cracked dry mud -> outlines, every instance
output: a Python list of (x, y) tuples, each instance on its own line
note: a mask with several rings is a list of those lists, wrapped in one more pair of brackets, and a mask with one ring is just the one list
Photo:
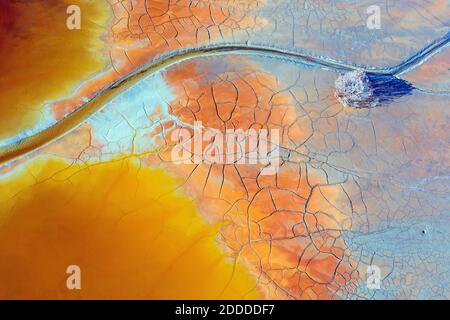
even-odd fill
[[(24, 96), (22, 104), (10, 98), (28, 89), (19, 82), (5, 102), (16, 103), (14, 112), (0, 110), (0, 121), (7, 123), (20, 116), (28, 116), (24, 127), (15, 132), (12, 126), (0, 131), (0, 225), (0, 297), (137, 298), (240, 298), (315, 299), (450, 298), (449, 265), (450, 218), (449, 213), (449, 132), (448, 38), (450, 9), (440, 1), (400, 1), (384, 4), (383, 29), (368, 31), (365, 25), (367, 3), (350, 1), (109, 1), (110, 19), (99, 38), (94, 28), (84, 35), (101, 49), (83, 49), (73, 57), (77, 71), (85, 55), (96, 56), (101, 63), (84, 68), (87, 79), (80, 79), (80, 71), (63, 76), (52, 73), (40, 96)], [(281, 165), (275, 175), (261, 175), (264, 164), (180, 164), (173, 159), (174, 131), (184, 128), (193, 135), (193, 125), (200, 120), (203, 126), (224, 134), (229, 130), (280, 130)], [(395, 77), (410, 83), (413, 89), (380, 102), (375, 108), (354, 108), (340, 103), (335, 94), (335, 81), (346, 69), (388, 74), (415, 56), (417, 61)], [(76, 263), (87, 273), (84, 288), (78, 293), (65, 291), (65, 266)], [(381, 289), (368, 289), (366, 270), (373, 264), (381, 270)], [(44, 91), (53, 87), (53, 77), (74, 90), (69, 94), (62, 89), (57, 98)], [(443, 41), (434, 54), (421, 59), (421, 49)], [(35, 118), (24, 105), (32, 100), (43, 118)], [(278, 49), (282, 54), (251, 50), (252, 46)], [(179, 50), (192, 48), (205, 51), (193, 56)], [(249, 50), (225, 50), (225, 46), (247, 46)], [(207, 47), (223, 45), (224, 49), (208, 53)], [(48, 65), (36, 63), (36, 74)], [(4, 77), (18, 78), (13, 69)], [(36, 275), (37, 270), (48, 270), (45, 276)], [(179, 58), (164, 62), (178, 53)]]

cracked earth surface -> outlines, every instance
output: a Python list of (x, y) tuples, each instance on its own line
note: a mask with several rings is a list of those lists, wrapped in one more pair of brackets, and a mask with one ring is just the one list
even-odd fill
[[(44, 106), (45, 121), (29, 120), (29, 126), (38, 129), (12, 133), (1, 146), (41, 132), (62, 121), (71, 122), (66, 128), (48, 131), (46, 142), (0, 165), (0, 297), (33, 296), (39, 292), (50, 297), (68, 295), (58, 286), (65, 273), (50, 280), (34, 278), (26, 263), (58, 273), (58, 269), (78, 259), (88, 270), (88, 281), (100, 281), (103, 289), (88, 289), (78, 297), (120, 297), (120, 289), (131, 297), (190, 297), (181, 287), (190, 287), (195, 298), (353, 299), (406, 298), (450, 298), (448, 274), (450, 223), (448, 196), (449, 140), (448, 49), (444, 48), (414, 69), (399, 76), (417, 87), (413, 91), (375, 108), (359, 109), (343, 106), (336, 98), (333, 86), (341, 71), (305, 61), (248, 52), (227, 52), (183, 59), (117, 87), (114, 94), (96, 104), (99, 109), (84, 118), (70, 118), (70, 113), (84, 109), (102, 90), (157, 57), (186, 48), (235, 43), (274, 46), (347, 65), (382, 70), (396, 66), (448, 32), (449, 7), (442, 7), (442, 1), (385, 3), (387, 15), (382, 31), (368, 32), (365, 26), (365, 3), (319, 1), (109, 1), (112, 16), (102, 39), (104, 67), (78, 85), (76, 91)], [(260, 175), (264, 165), (237, 163), (215, 164), (201, 163), (181, 164), (173, 159), (174, 133), (183, 128), (193, 135), (193, 125), (200, 120), (203, 126), (225, 135), (227, 129), (280, 130), (281, 165), (275, 175)], [(366, 269), (373, 264), (381, 269), (381, 289), (371, 291), (366, 284)], [(15, 280), (26, 278), (29, 284), (14, 288)]]

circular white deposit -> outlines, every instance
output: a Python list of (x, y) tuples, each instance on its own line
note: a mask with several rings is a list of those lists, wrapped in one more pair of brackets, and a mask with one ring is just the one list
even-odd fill
[(376, 101), (374, 100), (373, 93), (368, 76), (364, 71), (360, 70), (355, 70), (341, 75), (336, 79), (335, 84), (335, 95), (338, 100), (345, 106), (357, 108), (364, 108), (373, 107), (376, 105)]

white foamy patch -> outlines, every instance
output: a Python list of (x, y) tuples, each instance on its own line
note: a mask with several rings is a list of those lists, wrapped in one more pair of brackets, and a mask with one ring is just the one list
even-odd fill
[(368, 108), (376, 106), (376, 100), (373, 93), (368, 76), (363, 70), (356, 70), (354, 71), (348, 72), (338, 77), (335, 82), (335, 95), (339, 102), (345, 106), (349, 107), (360, 108)]

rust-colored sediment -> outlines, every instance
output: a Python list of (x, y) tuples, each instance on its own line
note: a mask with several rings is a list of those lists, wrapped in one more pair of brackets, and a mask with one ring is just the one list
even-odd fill
[[(102, 1), (74, 0), (76, 1), (60, 0), (41, 1), (37, 0), (18, 1), (0, 0), (0, 139), (7, 138), (35, 125), (45, 117), (45, 104), (71, 94), (81, 82), (93, 74), (105, 68), (107, 64), (106, 56), (103, 52), (104, 46), (101, 36), (105, 31), (110, 15), (110, 11), (107, 3)], [(79, 5), (81, 10), (81, 30), (70, 30), (66, 27), (67, 7), (71, 4)]]
[[(160, 171), (139, 166), (129, 160), (77, 166), (49, 159), (30, 163), (27, 167), (29, 173), (17, 173), (1, 181), (7, 189), (0, 202), (0, 260), (9, 262), (0, 265), (0, 277), (7, 281), (0, 297), (161, 298), (256, 298), (255, 283), (265, 298), (329, 299), (338, 297), (335, 292), (353, 286), (358, 277), (340, 233), (343, 216), (332, 205), (342, 194), (338, 187), (326, 187), (320, 172), (303, 163), (283, 163), (277, 176), (260, 177), (258, 166), (190, 165), (174, 165), (170, 163), (170, 145), (153, 157), (141, 157), (146, 165), (163, 165), (184, 180), (177, 181)], [(187, 124), (200, 119), (205, 126), (222, 130), (229, 128), (282, 129), (284, 147), (289, 148), (289, 140), (299, 144), (311, 134), (311, 128), (298, 116), (295, 105), (287, 93), (277, 92), (278, 79), (248, 63), (241, 63), (240, 74), (225, 72), (214, 80), (206, 80), (201, 67), (192, 61), (166, 71), (165, 77), (175, 92), (186, 94), (171, 102), (170, 112)], [(209, 43), (214, 28), (205, 33), (197, 24), (189, 25), (190, 14), (203, 24), (214, 23), (223, 13), (200, 7), (189, 13), (183, 1), (167, 5), (155, 1), (152, 8), (136, 7), (128, 11), (128, 2), (113, 4), (114, 17), (110, 54), (112, 69), (79, 90), (72, 98), (56, 104), (52, 108), (54, 117), (59, 120), (80, 106), (81, 97), (92, 98), (99, 90), (161, 52), (195, 44)], [(45, 144), (94, 112), (119, 91), (113, 88), (109, 93), (93, 100), (88, 111), (76, 112), (58, 123), (58, 127), (39, 138), (39, 142), (20, 146), (22, 153), (10, 152), (10, 159)], [(78, 294), (66, 290), (64, 269), (70, 264), (80, 264), (85, 278), (85, 287)], [(85, 125), (35, 154), (64, 151), (56, 145), (69, 144), (73, 136), (91, 138), (89, 125)], [(193, 203), (170, 192), (181, 185), (197, 205), (208, 225), (198, 217)], [(228, 33), (259, 25), (252, 18), (239, 20), (240, 12), (234, 12), (240, 25), (230, 26)], [(216, 246), (217, 225), (227, 254), (239, 262), (234, 269)], [(89, 150), (89, 142), (80, 144), (80, 151), (72, 150), (70, 157)], [(240, 266), (244, 261), (253, 278)], [(128, 82), (127, 87), (141, 78), (142, 74)], [(147, 45), (135, 47), (139, 40)], [(44, 277), (35, 274), (47, 270)], [(187, 25), (180, 27), (180, 21)]]
[[(162, 147), (157, 157), (147, 157), (147, 163), (151, 165), (162, 163), (168, 169), (185, 180), (184, 187), (202, 210), (206, 220), (212, 223), (226, 221), (226, 225), (221, 229), (221, 236), (231, 255), (244, 260), (267, 298), (296, 299), (339, 299), (338, 291), (351, 290), (359, 276), (352, 263), (349, 252), (339, 230), (345, 229), (345, 216), (332, 204), (346, 197), (340, 186), (326, 186), (327, 182), (321, 172), (304, 163), (283, 162), (277, 175), (260, 176), (261, 165), (181, 164), (172, 162), (172, 150), (174, 143), (171, 139), (171, 131), (166, 129), (165, 138), (160, 140)], [(278, 91), (278, 80), (243, 58), (233, 58), (233, 62), (240, 66), (235, 71), (223, 72), (211, 77), (215, 71), (204, 61), (189, 61), (167, 70), (165, 78), (179, 95), (170, 105), (170, 112), (185, 124), (200, 120), (205, 128), (213, 128), (225, 133), (225, 129), (279, 129), (282, 134), (282, 147), (293, 148), (292, 141), (299, 144), (310, 136), (310, 126), (304, 125), (291, 95)]]
[(110, 24), (106, 40), (108, 51), (106, 55), (109, 62), (108, 70), (102, 74), (81, 87), (72, 97), (59, 101), (52, 106), (52, 111), (55, 118), (60, 119), (83, 104), (83, 97), (92, 97), (101, 89), (106, 87), (113, 82), (124, 77), (133, 70), (141, 66), (160, 54), (171, 52), (190, 47), (196, 47), (212, 43), (219, 39), (247, 32), (244, 30), (260, 28), (264, 25), (264, 19), (252, 16), (252, 13), (257, 11), (263, 0), (245, 0), (237, 2), (232, 10), (224, 10), (220, 5), (212, 5), (207, 2), (200, 2), (193, 6), (190, 0), (172, 1), (133, 1), (129, 0), (119, 1), (108, 0), (114, 17)]
[[(254, 281), (243, 266), (225, 257), (215, 241), (219, 225), (207, 225), (201, 220), (193, 202), (179, 193), (170, 193), (179, 182), (161, 169), (150, 169), (139, 166), (139, 162), (131, 159), (117, 160), (105, 163), (84, 165), (70, 165), (64, 161), (53, 158), (45, 158), (32, 161), (26, 165), (26, 169), (0, 181), (0, 222), (0, 299), (45, 299), (49, 298), (102, 299), (223, 299), (259, 298)], [(78, 265), (81, 269), (81, 290), (68, 290), (66, 286), (66, 270), (69, 265)]]

